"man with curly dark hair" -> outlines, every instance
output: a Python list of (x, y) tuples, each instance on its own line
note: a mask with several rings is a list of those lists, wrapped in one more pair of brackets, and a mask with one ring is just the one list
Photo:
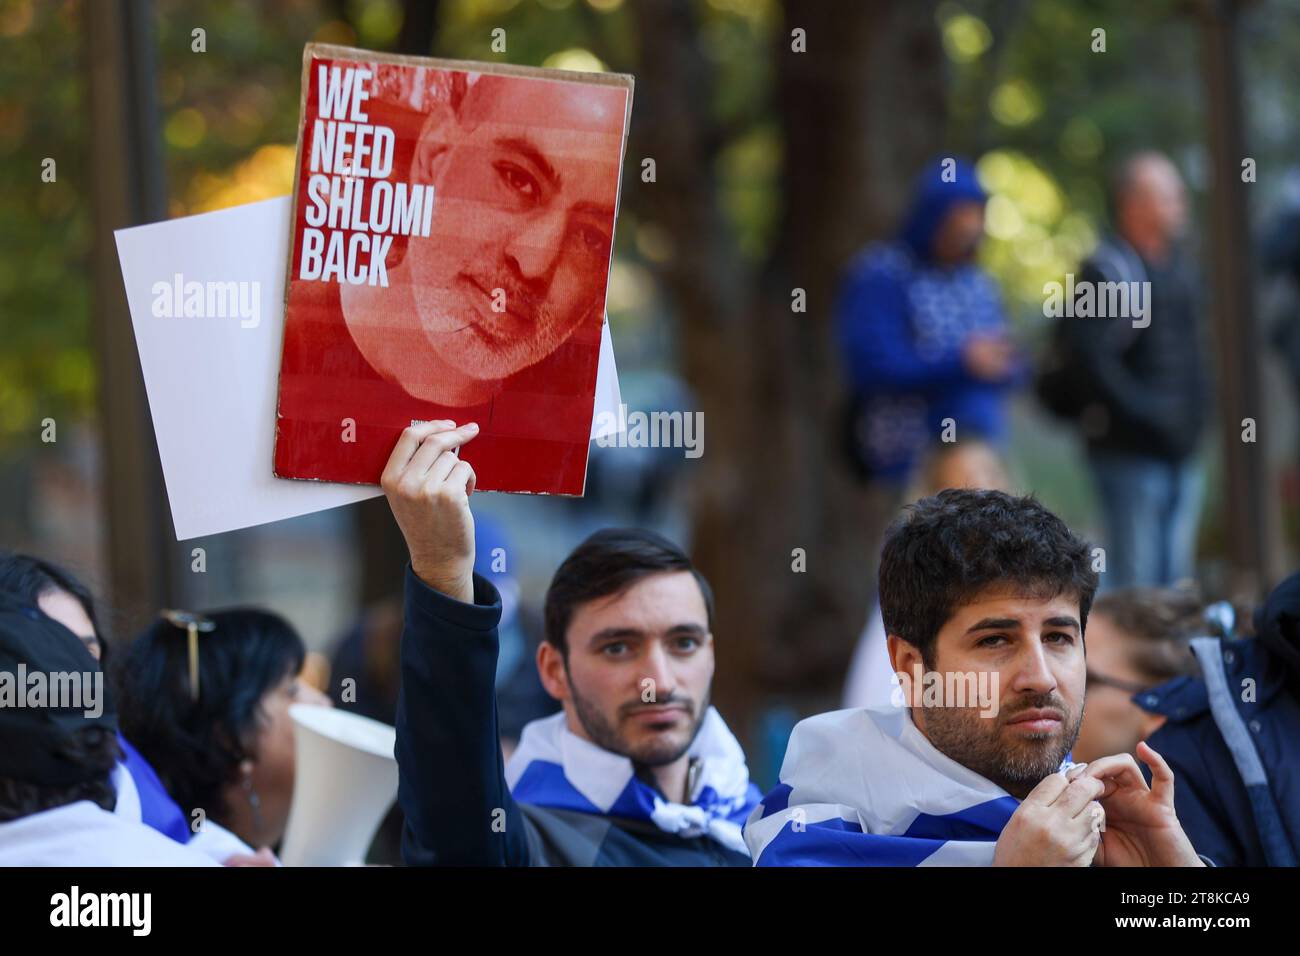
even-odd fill
[(894, 701), (877, 708), (840, 711), (804, 720), (793, 732), (778, 785), (751, 817), (744, 831), (756, 865), (1201, 865), (1173, 810), (1173, 773), (1150, 747), (1137, 751), (1153, 772), (1149, 788), (1131, 754), (1110, 755), (1083, 766), (1067, 762), (1082, 722), (1086, 677), (1083, 635), (1098, 580), (1090, 547), (1034, 498), (983, 490), (948, 490), (911, 504), (887, 532), (879, 574), (880, 605), (898, 686)]

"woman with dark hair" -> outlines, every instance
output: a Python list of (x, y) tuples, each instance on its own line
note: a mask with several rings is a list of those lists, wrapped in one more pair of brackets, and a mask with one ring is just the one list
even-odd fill
[[(73, 633), (100, 664), (101, 669), (107, 670), (108, 646), (101, 629), (94, 599), (88, 587), (69, 571), (54, 563), (29, 555), (0, 550), (0, 592), (8, 593), (24, 605), (38, 609)], [(117, 740), (123, 759), (112, 776), (117, 798), (114, 813), (140, 821), (179, 843), (188, 843), (192, 833), (179, 806), (169, 795), (148, 763), (122, 734), (118, 732)]]
[[(103, 674), (68, 629), (24, 600), (0, 590), (0, 677), (7, 678), (9, 703), (17, 696), (17, 705), (0, 707), (0, 867), (38, 866), (213, 866), (215, 861), (114, 810), (120, 794), (113, 777), (120, 770), (116, 712), (112, 695), (101, 695)], [(51, 685), (69, 675), (80, 688), (75, 693), (37, 691), (40, 697), (28, 700), (29, 676), (46, 674)], [(96, 688), (87, 700), (87, 683)], [(15, 680), (23, 689), (14, 696)]]
[(117, 666), (121, 728), (137, 745), (188, 818), (202, 824), (192, 841), (218, 859), (278, 844), (284, 834), (294, 785), (294, 737), (288, 709), (292, 703), (330, 704), (326, 697), (299, 680), (306, 650), (299, 634), (276, 614), (250, 609), (233, 609), (195, 615), (168, 611), (134, 641)]
[(14, 595), (25, 603), (38, 608), (51, 618), (67, 627), (82, 641), (89, 653), (105, 667), (107, 663), (107, 649), (99, 623), (93, 596), (87, 587), (69, 571), (53, 563), (28, 555), (0, 550), (0, 590)]

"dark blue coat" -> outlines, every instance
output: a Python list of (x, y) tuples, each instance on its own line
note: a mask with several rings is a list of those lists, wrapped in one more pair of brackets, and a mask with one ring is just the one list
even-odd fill
[(1256, 617), (1256, 638), (1221, 642), (1211, 637), (1193, 640), (1204, 674), (1199, 677), (1181, 677), (1134, 697), (1135, 702), (1149, 712), (1164, 715), (1168, 721), (1146, 741), (1168, 761), (1175, 775), (1175, 806), (1180, 821), (1197, 851), (1221, 866), (1295, 865), (1300, 847), (1300, 691), (1300, 632), (1300, 575), (1295, 575), (1273, 592)]

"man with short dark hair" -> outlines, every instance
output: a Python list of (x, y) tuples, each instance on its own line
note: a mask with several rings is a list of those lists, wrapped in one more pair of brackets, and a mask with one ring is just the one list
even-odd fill
[(527, 725), (508, 764), (503, 765), (498, 738), (494, 686), (500, 600), (491, 582), (473, 573), (472, 468), (456, 451), (478, 433), (477, 425), (439, 421), (406, 428), (383, 473), (382, 484), (410, 552), (401, 654), (402, 686), (398, 705), (396, 754), (400, 769), (399, 800), (406, 817), (402, 855), (409, 864), (496, 865), (750, 865), (740, 826), (761, 795), (749, 781), (743, 751), (709, 701), (714, 666), (712, 596), (706, 582), (679, 548), (649, 531), (623, 529), (599, 531), (580, 545), (559, 567), (546, 597), (544, 638), (536, 657), (542, 683), (564, 710)]
[(1088, 546), (1036, 500), (995, 491), (949, 490), (912, 504), (887, 533), (880, 569), (880, 603), (891, 659), (899, 680), (899, 699), (882, 707), (834, 712), (803, 720), (793, 732), (778, 785), (755, 811), (744, 831), (756, 865), (1197, 865), (1201, 863), (1173, 813), (1173, 775), (1153, 749), (1138, 750), (1154, 775), (1149, 789), (1132, 755), (1107, 756), (1083, 766), (1065, 763), (1080, 728), (1085, 690), (1084, 630), (1097, 581)]

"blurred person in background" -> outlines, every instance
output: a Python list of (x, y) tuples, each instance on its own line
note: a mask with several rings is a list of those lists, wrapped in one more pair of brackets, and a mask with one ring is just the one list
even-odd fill
[[(220, 860), (256, 858), (270, 862), (270, 851), (284, 836), (293, 792), (295, 759), (293, 723), (287, 709), (295, 703), (329, 706), (329, 699), (299, 679), (306, 654), (302, 637), (279, 615), (252, 609), (232, 609), (194, 615), (168, 611), (135, 639), (117, 666), (122, 728), (153, 768), (188, 820), (200, 824), (190, 842)], [(197, 627), (197, 660), (191, 659), (188, 621)], [(190, 675), (197, 672), (197, 688)]]
[[(1191, 578), (1203, 479), (1195, 457), (1206, 422), (1209, 385), (1200, 338), (1197, 281), (1193, 263), (1180, 244), (1188, 223), (1187, 201), (1181, 176), (1171, 161), (1159, 152), (1143, 152), (1124, 160), (1115, 173), (1110, 194), (1115, 228), (1084, 264), (1077, 285), (1075, 315), (1061, 318), (1038, 384), (1039, 396), (1056, 415), (1078, 422), (1087, 445), (1087, 454), (1103, 515), (1107, 563), (1103, 587), (1168, 586)], [(1110, 315), (1112, 297), (1102, 291), (1115, 282), (1130, 290), (1122, 314)], [(1096, 300), (1084, 316), (1080, 296)]]
[[(930, 496), (949, 488), (1009, 490), (1010, 482), (1005, 466), (992, 446), (976, 438), (952, 443), (939, 442), (932, 446), (923, 458), (917, 473), (917, 480), (904, 497), (909, 501)], [(877, 599), (869, 613), (867, 624), (856, 646), (844, 687), (842, 706), (846, 708), (878, 706), (888, 703), (897, 684), (889, 656), (885, 631)]]
[[(341, 708), (390, 725), (394, 723), (400, 686), (399, 659), (400, 637), (403, 625), (401, 600), (395, 597), (386, 597), (364, 607), (352, 626), (337, 643), (330, 660), (331, 683), (329, 696)], [(365, 862), (371, 865), (396, 865), (401, 863), (400, 848), (403, 819), (399, 806), (393, 805), (383, 819), (367, 852)]]
[(835, 304), (834, 325), (849, 392), (844, 438), (851, 467), (865, 484), (859, 510), (866, 575), (874, 583), (882, 533), (902, 503), (926, 450), (944, 441), (982, 441), (1000, 455), (1007, 437), (1006, 404), (1009, 394), (1025, 377), (1025, 368), (1009, 335), (1003, 305), (995, 281), (975, 262), (984, 234), (985, 193), (971, 164), (955, 157), (930, 162), (917, 176), (911, 201), (896, 237), (868, 245), (847, 266)]
[(1111, 590), (1098, 596), (1091, 613), (1086, 642), (1087, 692), (1084, 719), (1072, 759), (1084, 762), (1115, 753), (1135, 753), (1138, 742), (1148, 739), (1166, 720), (1165, 716), (1145, 710), (1136, 702), (1151, 689), (1184, 675), (1195, 674), (1197, 670), (1189, 639), (1206, 632), (1203, 604), (1196, 594), (1184, 589), (1150, 589)]
[[(515, 553), (504, 524), (488, 516), (476, 520), (474, 572), (492, 581), (502, 599), (502, 618), (499, 626), (500, 644), (496, 675), (500, 731), (507, 758), (526, 722), (554, 713), (558, 706), (541, 685), (533, 661), (541, 633), (537, 613), (523, 603), (518, 578), (508, 567)], [(400, 682), (399, 650), (403, 622), (401, 601), (385, 600), (367, 609), (354, 627), (341, 640), (331, 659), (332, 699), (340, 701), (340, 707), (391, 725), (395, 723)], [(349, 700), (342, 681), (355, 680), (355, 700)]]
[(1180, 783), (1174, 795), (1177, 813), (1198, 851), (1222, 866), (1296, 866), (1300, 858), (1300, 573), (1293, 574), (1276, 587), (1248, 620), (1240, 621), (1228, 605), (1221, 603), (1206, 611), (1215, 622), (1189, 641), (1200, 668), (1200, 675), (1178, 677), (1135, 698), (1146, 711), (1165, 719), (1148, 742), (1165, 754)]
[[(70, 571), (52, 562), (29, 555), (0, 551), (0, 591), (8, 592), (26, 606), (38, 608), (77, 636), (91, 656), (107, 671), (110, 660), (109, 646), (101, 626), (95, 600), (89, 588)], [(118, 796), (115, 812), (143, 822), (176, 842), (187, 843), (192, 834), (184, 814), (167, 792), (147, 760), (118, 732), (118, 741), (123, 758), (113, 777)]]
[(850, 263), (836, 304), (835, 324), (852, 394), (849, 433), (850, 454), (860, 474), (891, 499), (886, 511), (892, 512), (919, 459), (931, 444), (944, 438), (946, 418), (955, 421), (958, 439), (980, 438), (999, 449), (1006, 438), (1005, 404), (1008, 392), (1023, 375), (1024, 368), (1009, 337), (1003, 308), (995, 281), (974, 261), (984, 234), (985, 195), (970, 164), (951, 158), (931, 163), (918, 177), (912, 204), (897, 238), (870, 245)]
[(108, 663), (108, 648), (101, 631), (94, 599), (90, 589), (68, 570), (52, 562), (29, 555), (0, 550), (0, 591), (5, 591), (36, 607), (69, 629), (83, 644), (88, 652), (105, 668)]
[(48, 687), (71, 686), (64, 675), (98, 680), (100, 696), (90, 708), (86, 696), (79, 700), (46, 699), (42, 706), (0, 706), (0, 866), (216, 866), (212, 858), (164, 836), (155, 829), (114, 810), (120, 795), (113, 779), (120, 762), (115, 705), (96, 660), (85, 652), (82, 637), (17, 595), (0, 588), (0, 673), (11, 686), (27, 691), (33, 674), (44, 674)]

